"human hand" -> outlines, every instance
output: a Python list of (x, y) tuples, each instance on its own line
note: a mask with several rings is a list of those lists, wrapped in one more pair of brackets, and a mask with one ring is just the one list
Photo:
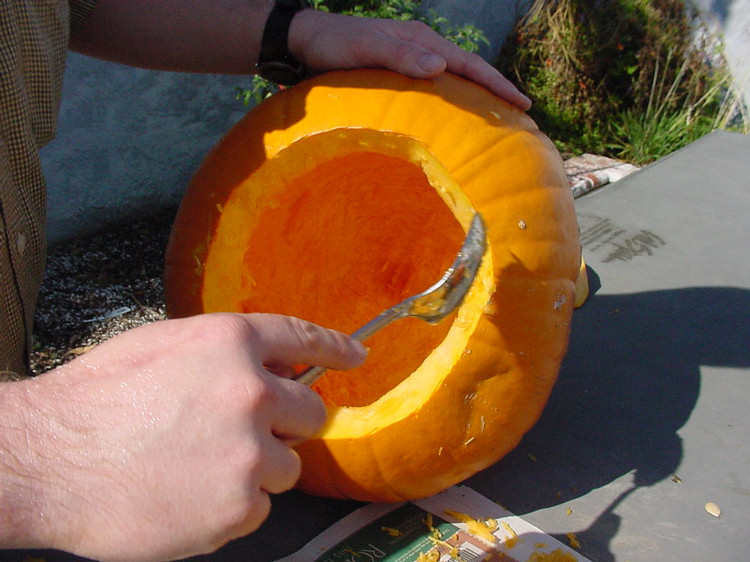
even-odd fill
[(306, 64), (312, 72), (367, 67), (387, 68), (414, 78), (435, 78), (446, 70), (462, 76), (487, 88), (498, 96), (525, 111), (531, 106), (531, 101), (491, 65), (479, 56), (465, 51), (420, 22), (356, 17), (333, 14), (304, 9), (296, 15), (292, 22), (289, 35), (289, 48), (291, 53)]
[(24, 381), (33, 423), (28, 432), (30, 466), (28, 488), (35, 491), (32, 511), (45, 514), (32, 546), (54, 547), (101, 560), (166, 560), (212, 551), (228, 541), (257, 529), (270, 510), (270, 495), (292, 488), (300, 473), (300, 459), (292, 448), (317, 431), (325, 421), (325, 409), (316, 392), (285, 378), (296, 364), (316, 364), (338, 369), (355, 367), (364, 359), (364, 347), (345, 336), (293, 318), (273, 315), (212, 314), (151, 324), (115, 337), (74, 361), (36, 379)]

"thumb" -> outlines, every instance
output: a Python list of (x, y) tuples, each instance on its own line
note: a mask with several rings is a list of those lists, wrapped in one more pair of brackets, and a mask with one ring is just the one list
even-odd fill
[(372, 48), (366, 53), (361, 53), (358, 58), (358, 64), (362, 66), (386, 68), (413, 78), (422, 79), (435, 78), (446, 70), (447, 62), (444, 57), (432, 50), (428, 49), (409, 39), (404, 39), (385, 33), (381, 33), (374, 36), (371, 41)]
[(433, 78), (446, 71), (447, 61), (440, 56), (434, 53), (411, 47), (411, 51), (399, 61), (394, 61), (394, 65), (398, 66), (397, 70), (405, 74), (415, 78)]
[(387, 68), (408, 76), (419, 79), (435, 78), (446, 70), (447, 62), (443, 57), (414, 43), (390, 37), (384, 36), (381, 47), (375, 51), (371, 56), (373, 60), (368, 61), (369, 65)]

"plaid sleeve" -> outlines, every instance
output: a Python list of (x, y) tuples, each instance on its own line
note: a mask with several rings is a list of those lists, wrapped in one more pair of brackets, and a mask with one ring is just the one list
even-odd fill
[(70, 28), (71, 32), (75, 32), (82, 27), (97, 4), (97, 0), (70, 0)]

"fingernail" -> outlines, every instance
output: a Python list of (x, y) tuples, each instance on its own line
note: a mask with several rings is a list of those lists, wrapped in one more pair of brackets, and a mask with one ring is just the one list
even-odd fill
[(369, 352), (369, 348), (357, 340), (353, 340), (354, 344), (355, 351), (359, 359), (364, 360), (367, 356)]
[(441, 71), (445, 68), (446, 63), (443, 58), (434, 54), (428, 53), (421, 56), (418, 61), (418, 65), (422, 71), (428, 74), (432, 74), (436, 72)]

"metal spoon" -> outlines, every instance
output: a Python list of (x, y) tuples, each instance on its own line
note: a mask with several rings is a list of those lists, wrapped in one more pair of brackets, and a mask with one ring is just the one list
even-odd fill
[[(408, 317), (419, 318), (431, 324), (437, 324), (460, 305), (474, 280), (486, 248), (486, 228), (480, 214), (476, 213), (473, 218), (469, 230), (461, 248), (450, 268), (446, 271), (441, 280), (425, 291), (413, 296), (386, 310), (352, 334), (353, 339), (364, 341), (382, 328), (396, 320)], [(323, 367), (315, 366), (302, 371), (294, 380), (310, 386), (327, 370)]]

